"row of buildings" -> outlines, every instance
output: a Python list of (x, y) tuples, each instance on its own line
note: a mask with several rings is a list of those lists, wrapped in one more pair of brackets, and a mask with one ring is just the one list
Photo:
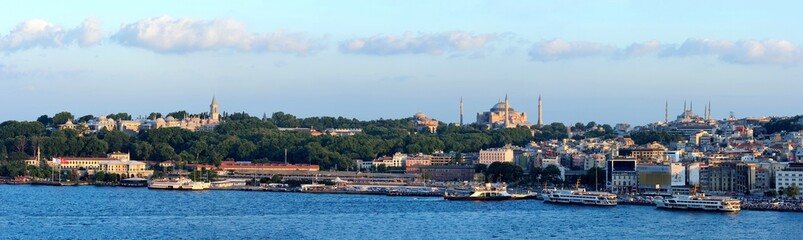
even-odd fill
[(87, 133), (91, 133), (99, 131), (103, 129), (112, 130), (117, 130), (132, 134), (138, 133), (141, 130), (174, 127), (186, 129), (193, 131), (210, 131), (221, 122), (220, 114), (218, 108), (218, 104), (214, 96), (210, 105), (210, 110), (206, 115), (209, 117), (202, 117), (202, 115), (194, 116), (185, 116), (181, 119), (171, 116), (163, 118), (146, 119), (140, 118), (129, 120), (117, 120), (109, 118), (105, 115), (79, 123), (74, 123), (71, 119), (65, 123), (58, 126), (59, 129), (72, 129)]

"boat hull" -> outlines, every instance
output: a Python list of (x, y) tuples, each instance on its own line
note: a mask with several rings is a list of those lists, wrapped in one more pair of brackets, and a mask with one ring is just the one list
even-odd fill
[(617, 202), (595, 201), (592, 202), (580, 200), (576, 200), (563, 198), (554, 198), (549, 196), (545, 194), (546, 195), (542, 196), (545, 203), (566, 204), (580, 205), (593, 206), (616, 206)]
[(514, 198), (510, 196), (485, 197), (481, 197), (461, 196), (446, 196), (443, 198), (447, 200), (458, 201), (495, 201), (510, 200)]
[(668, 210), (691, 211), (695, 211), (718, 212), (738, 212), (742, 209), (738, 208), (707, 208), (702, 206), (698, 207), (690, 207), (672, 204), (668, 204), (662, 201), (656, 201), (656, 207), (660, 209)]

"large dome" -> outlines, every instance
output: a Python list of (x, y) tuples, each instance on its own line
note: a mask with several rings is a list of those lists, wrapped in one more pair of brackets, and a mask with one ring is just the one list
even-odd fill
[[(501, 112), (505, 111), (505, 103), (506, 102), (502, 101), (493, 106), (490, 110), (492, 112)], [(508, 107), (509, 111), (513, 112), (514, 110), (513, 108), (508, 105)]]
[(416, 119), (421, 120), (426, 118), (426, 115), (424, 113), (420, 112), (419, 112), (415, 114), (414, 117)]

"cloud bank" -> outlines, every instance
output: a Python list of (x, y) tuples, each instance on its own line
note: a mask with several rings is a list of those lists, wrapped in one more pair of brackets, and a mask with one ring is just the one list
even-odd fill
[(703, 56), (714, 56), (724, 62), (742, 64), (773, 64), (786, 65), (803, 63), (803, 50), (795, 44), (785, 40), (775, 39), (736, 41), (692, 38), (688, 39), (681, 44), (667, 44), (654, 40), (631, 44), (623, 48), (614, 47), (600, 43), (566, 41), (560, 38), (551, 40), (538, 42), (532, 46), (529, 52), (530, 60), (546, 62), (578, 58), (594, 57), (627, 58), (655, 55), (660, 58)]
[(459, 31), (451, 31), (442, 33), (422, 34), (414, 35), (408, 32), (401, 35), (375, 36), (371, 37), (350, 39), (345, 41), (340, 44), (340, 51), (344, 53), (355, 54), (378, 55), (419, 54), (429, 54), (438, 55), (446, 53), (456, 53), (474, 50), (481, 50), (486, 47), (488, 43), (498, 38), (499, 34), (476, 34)]
[(156, 18), (145, 19), (134, 23), (122, 25), (120, 30), (112, 36), (112, 40), (122, 45), (142, 48), (163, 53), (184, 53), (209, 50), (229, 49), (247, 52), (272, 52), (291, 53), (301, 55), (313, 54), (323, 49), (322, 39), (310, 39), (299, 33), (286, 33), (281, 31), (269, 33), (255, 33), (249, 32), (245, 24), (231, 19), (217, 19), (209, 21), (190, 19), (186, 18), (174, 19), (168, 16), (163, 16)]
[(99, 21), (93, 18), (87, 18), (81, 25), (75, 28), (68, 30), (63, 27), (41, 19), (33, 19), (20, 23), (8, 34), (0, 37), (0, 51), (12, 52), (39, 47), (44, 48), (55, 48), (69, 45), (75, 42), (84, 47), (88, 47), (100, 43), (103, 33)]

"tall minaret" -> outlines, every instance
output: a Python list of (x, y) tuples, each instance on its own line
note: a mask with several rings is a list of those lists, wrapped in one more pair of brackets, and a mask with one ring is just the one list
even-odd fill
[(210, 105), (210, 116), (211, 120), (215, 121), (219, 121), (220, 113), (219, 115), (218, 108), (218, 104), (214, 95), (212, 101), (212, 102)]
[(464, 110), (463, 99), (461, 95), (460, 100), (460, 126), (463, 126), (464, 122), (463, 121)]
[(665, 123), (668, 123), (669, 122), (668, 118), (669, 120), (668, 102), (668, 100), (666, 100), (665, 105)]
[(539, 95), (538, 102), (538, 118), (537, 123), (540, 127), (541, 126), (543, 125), (542, 112), (542, 100), (541, 95)]
[(688, 101), (684, 100), (684, 107), (683, 109), (684, 115), (687, 110), (687, 102)]
[(504, 122), (506, 129), (509, 125), (509, 105), (508, 96), (506, 93), (505, 102), (505, 117)]
[(693, 112), (693, 101), (690, 101), (689, 106), (689, 111), (692, 112)]
[(707, 111), (707, 120), (710, 120), (711, 118), (711, 101), (709, 100)]

